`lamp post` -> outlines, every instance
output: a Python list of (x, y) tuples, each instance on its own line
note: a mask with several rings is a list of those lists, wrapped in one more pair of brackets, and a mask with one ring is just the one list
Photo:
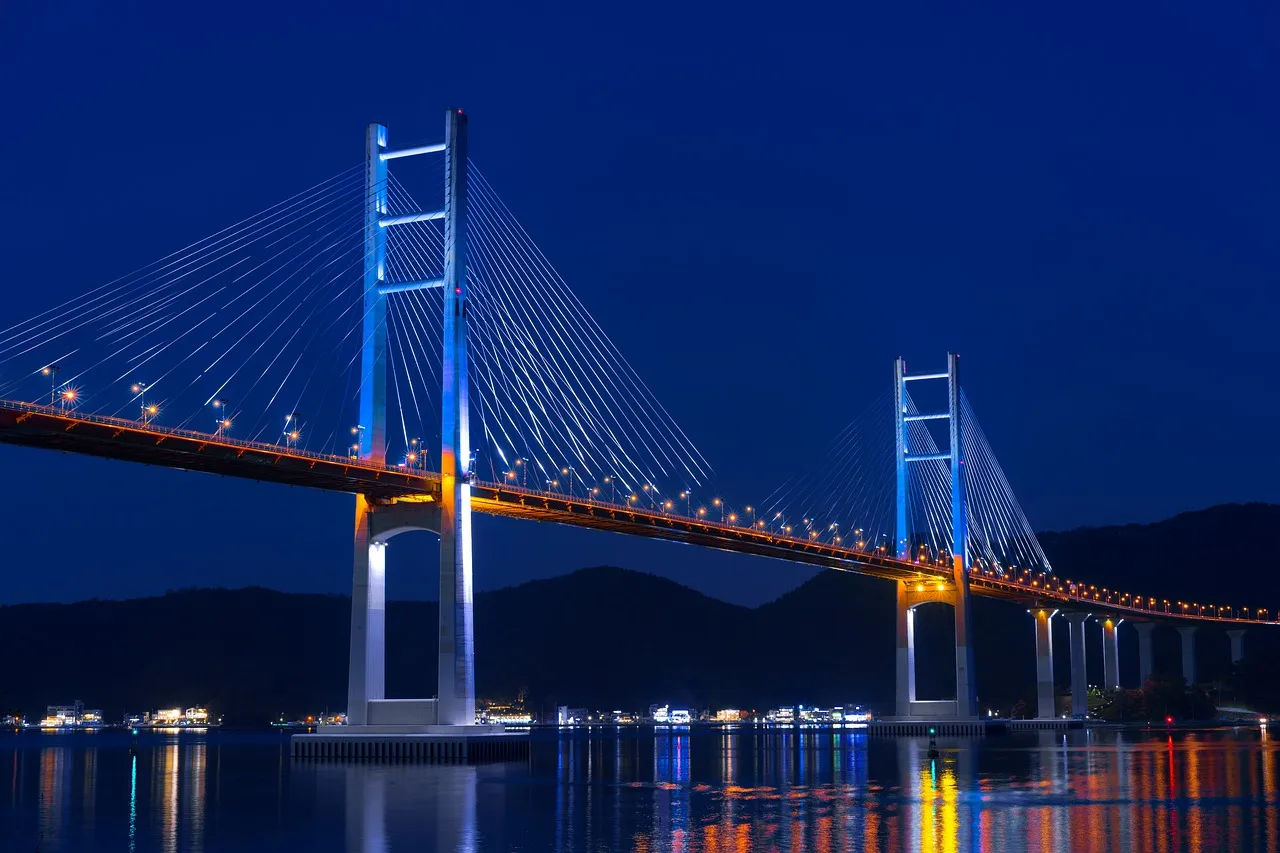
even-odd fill
[(713, 506), (719, 508), (721, 512), (721, 523), (723, 524), (725, 521), (725, 509), (724, 502), (718, 497), (713, 499)]
[(295, 411), (286, 416), (284, 428), (284, 436), (287, 448), (296, 449), (298, 441), (300, 437), (300, 414)]
[(141, 407), (141, 421), (144, 426), (150, 425), (158, 413), (158, 407), (155, 403), (149, 404), (143, 403)]
[(41, 374), (50, 378), (50, 406), (54, 406), (57, 402), (56, 385), (56, 375), (60, 368), (58, 364), (54, 363), (42, 368)]
[(686, 488), (685, 490), (680, 493), (679, 497), (686, 500), (686, 516), (692, 517), (691, 502), (691, 489)]
[(212, 407), (216, 410), (217, 419), (215, 432), (215, 436), (222, 437), (226, 429), (231, 426), (231, 422), (228, 417), (229, 409), (229, 405), (227, 400), (222, 398), (216, 398), (211, 403)]
[(58, 397), (59, 404), (64, 412), (68, 409), (73, 407), (78, 397), (77, 391), (73, 388), (65, 388)]
[(616, 484), (613, 475), (608, 475), (603, 478), (604, 482), (609, 484), (610, 488), (610, 503), (616, 503)]

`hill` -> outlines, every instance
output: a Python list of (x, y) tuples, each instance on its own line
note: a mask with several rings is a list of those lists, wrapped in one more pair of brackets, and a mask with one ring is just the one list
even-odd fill
[[(822, 704), (856, 701), (891, 707), (894, 675), (894, 589), (890, 583), (846, 573), (824, 572), (774, 601), (753, 610), (719, 601), (668, 580), (618, 568), (598, 567), (476, 595), (477, 687), (480, 696), (507, 697), (526, 691), (533, 706), (548, 712), (555, 704), (639, 709), (659, 700), (701, 706), (765, 707), (793, 701)], [(184, 590), (139, 600), (0, 606), (0, 643), (8, 650), (0, 680), (0, 705), (40, 712), (44, 705), (80, 698), (116, 717), (126, 711), (200, 702), (247, 722), (344, 706), (350, 599), (248, 588)], [(1131, 525), (1046, 534), (1041, 541), (1061, 573), (1109, 579), (1120, 588), (1183, 590), (1196, 600), (1228, 600), (1219, 566), (1237, 570), (1229, 590), (1278, 604), (1275, 557), (1262, 554), (1254, 543), (1280, 523), (1280, 506), (1237, 504), (1188, 514), (1152, 525)], [(979, 696), (984, 706), (1006, 707), (1033, 687), (1034, 661), (1030, 622), (1021, 607), (979, 598), (974, 605)], [(388, 696), (434, 694), (436, 604), (429, 602), (390, 602), (387, 610)], [(946, 607), (925, 607), (917, 615), (917, 684), (921, 698), (950, 695), (953, 615)], [(1208, 679), (1226, 672), (1226, 636), (1206, 628), (1199, 640), (1201, 673)], [(1177, 671), (1177, 635), (1170, 631), (1157, 633), (1157, 669)], [(1136, 682), (1136, 639), (1121, 629), (1122, 677)], [(1066, 626), (1059, 621), (1056, 637), (1058, 683), (1067, 682)], [(1275, 647), (1269, 631), (1253, 630), (1245, 647), (1257, 657)], [(1101, 672), (1100, 647), (1091, 639), (1090, 672)]]

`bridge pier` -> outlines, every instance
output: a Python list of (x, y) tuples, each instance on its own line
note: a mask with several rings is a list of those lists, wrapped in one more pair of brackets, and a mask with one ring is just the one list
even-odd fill
[(1088, 692), (1086, 662), (1086, 648), (1084, 626), (1091, 615), (1087, 613), (1067, 613), (1063, 615), (1069, 626), (1072, 715), (1084, 718), (1088, 713)]
[(1052, 632), (1052, 618), (1059, 611), (1040, 608), (1031, 612), (1035, 622), (1036, 663), (1037, 681), (1037, 719), (1056, 718), (1053, 672)]
[[(971, 660), (971, 650), (964, 641), (968, 597), (951, 585), (940, 582), (927, 583), (898, 581), (897, 586), (897, 655), (896, 714), (899, 719), (933, 720), (977, 719), (977, 713), (968, 706), (976, 700), (976, 692), (971, 682), (973, 670), (964, 664)], [(947, 604), (956, 609), (956, 677), (956, 699), (934, 700), (916, 700), (915, 679), (914, 610), (927, 602)]]
[(1231, 656), (1231, 662), (1233, 665), (1238, 663), (1242, 660), (1244, 655), (1243, 646), (1243, 640), (1245, 633), (1245, 629), (1233, 629), (1226, 632), (1230, 640)]
[(1124, 619), (1105, 618), (1101, 620), (1102, 632), (1103, 666), (1104, 674), (1103, 689), (1108, 690), (1120, 690), (1118, 642), (1117, 628), (1123, 623)]
[[(424, 530), (440, 534), (440, 507), (435, 501), (412, 501), (378, 504), (363, 495), (356, 495), (347, 719), (349, 726), (382, 725), (394, 718), (397, 724), (436, 724), (434, 700), (385, 700), (385, 551), (389, 540), (400, 533), (410, 530)], [(410, 721), (406, 714), (417, 714), (422, 719)], [(423, 703), (414, 707), (410, 702)]]
[(385, 689), (385, 543), (371, 540), (370, 525), (373, 507), (365, 496), (357, 494), (356, 499), (348, 694), (347, 715), (349, 725), (367, 725), (369, 701), (384, 699)]
[(1144, 686), (1151, 677), (1154, 671), (1154, 656), (1152, 635), (1156, 627), (1156, 623), (1150, 622), (1135, 622), (1134, 627), (1138, 634), (1139, 659), (1140, 667), (1140, 686)]
[(1194, 626), (1179, 626), (1178, 630), (1181, 635), (1182, 647), (1181, 661), (1182, 665), (1182, 673), (1188, 685), (1194, 684), (1196, 679), (1195, 642), (1195, 634), (1199, 627)]

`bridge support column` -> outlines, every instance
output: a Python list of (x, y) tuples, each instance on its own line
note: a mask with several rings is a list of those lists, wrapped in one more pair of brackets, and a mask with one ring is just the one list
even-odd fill
[(1059, 611), (1040, 608), (1032, 611), (1035, 622), (1035, 634), (1037, 689), (1037, 717), (1041, 719), (1055, 718), (1052, 637), (1052, 617)]
[(1120, 690), (1118, 643), (1117, 627), (1125, 620), (1119, 619), (1105, 618), (1101, 620), (1104, 676), (1103, 686), (1105, 690)]
[[(962, 662), (971, 657), (971, 650), (962, 644), (963, 632), (963, 606), (966, 601), (955, 587), (940, 581), (911, 583), (899, 581), (897, 589), (897, 657), (896, 710), (899, 717), (921, 719), (976, 719), (976, 712), (970, 712), (968, 701), (977, 702), (971, 683), (972, 668), (965, 670)], [(941, 603), (951, 605), (956, 610), (957, 644), (956, 699), (917, 700), (915, 685), (914, 608), (927, 603)]]
[(1086, 661), (1085, 623), (1091, 616), (1087, 613), (1068, 613), (1063, 615), (1068, 623), (1070, 632), (1069, 637), (1071, 684), (1072, 716), (1085, 717), (1088, 712), (1088, 691)]
[(898, 581), (897, 586), (896, 714), (901, 717), (911, 717), (911, 707), (915, 701), (915, 689), (914, 620), (914, 612), (908, 600), (906, 582)]
[(1243, 658), (1243, 640), (1245, 633), (1245, 629), (1233, 629), (1226, 632), (1230, 640), (1231, 656), (1231, 661), (1233, 665), (1239, 663)]
[(446, 112), (445, 174), (446, 182), (444, 233), (442, 400), (442, 472), (438, 679), (439, 723), (447, 725), (475, 725), (473, 603), (470, 486), (472, 464), (468, 412), (467, 151), (467, 117), (460, 109)]
[(383, 700), (385, 692), (385, 544), (373, 540), (371, 528), (372, 507), (364, 495), (357, 495), (356, 499), (348, 696), (347, 712), (349, 725), (366, 725), (370, 700)]
[(1154, 622), (1138, 622), (1133, 624), (1138, 633), (1138, 637), (1140, 672), (1140, 686), (1144, 686), (1154, 672), (1154, 656), (1152, 635), (1156, 627)]
[(1178, 630), (1181, 635), (1182, 647), (1182, 673), (1188, 685), (1194, 684), (1196, 680), (1195, 639), (1195, 634), (1198, 629), (1197, 626), (1179, 626)]

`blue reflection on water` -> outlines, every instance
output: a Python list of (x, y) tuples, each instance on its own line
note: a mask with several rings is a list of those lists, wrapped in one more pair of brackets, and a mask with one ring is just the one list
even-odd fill
[(222, 732), (141, 735), (132, 756), (128, 734), (10, 735), (0, 741), (0, 761), (9, 764), (7, 796), (0, 797), (0, 849), (49, 853), (128, 851), (385, 851), (630, 850), (672, 853), (735, 851), (1058, 850), (1280, 850), (1276, 745), (1254, 729), (1177, 734), (1107, 731), (1033, 734), (983, 740), (940, 740), (940, 756), (930, 760), (924, 740), (868, 738), (864, 732), (837, 731), (743, 728), (536, 733), (531, 761), (478, 767), (294, 762), (281, 736)]

